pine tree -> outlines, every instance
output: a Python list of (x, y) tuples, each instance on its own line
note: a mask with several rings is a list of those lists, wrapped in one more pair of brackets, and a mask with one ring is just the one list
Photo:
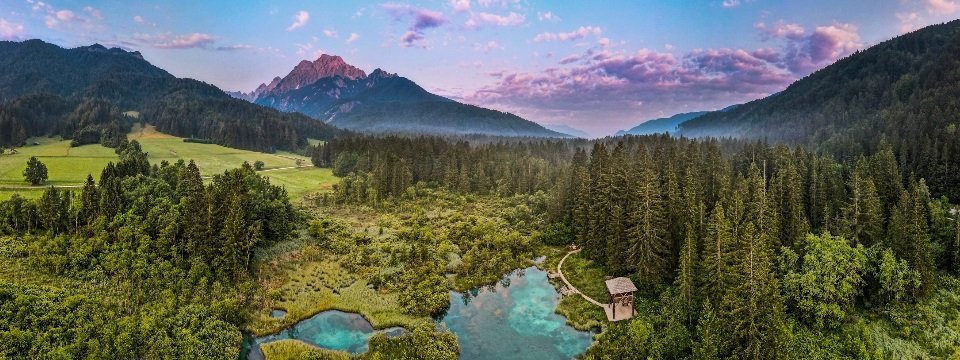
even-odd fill
[[(778, 213), (767, 189), (766, 175), (766, 163), (763, 164), (764, 168), (762, 171), (756, 163), (752, 163), (749, 172), (749, 184), (744, 184), (749, 186), (749, 198), (746, 204), (744, 220), (753, 224), (755, 229), (763, 238), (764, 243), (772, 247), (779, 244), (772, 243), (780, 234)], [(741, 233), (736, 233), (738, 239), (744, 239)]]
[(244, 258), (248, 252), (247, 232), (245, 204), (241, 196), (235, 196), (230, 201), (230, 208), (223, 222), (223, 227), (219, 235), (221, 247), (217, 259), (220, 265), (218, 268), (225, 274), (235, 278), (245, 270), (242, 266), (248, 262)]
[(629, 233), (635, 224), (631, 212), (635, 210), (638, 195), (632, 185), (638, 180), (630, 176), (630, 168), (627, 164), (625, 144), (619, 141), (610, 155), (608, 170), (610, 193), (608, 213), (609, 213), (609, 221), (606, 225), (605, 251), (607, 258), (606, 263), (609, 269), (615, 274), (625, 274), (637, 266), (628, 252), (622, 251), (626, 244), (630, 244), (632, 240)]
[(841, 234), (848, 239), (868, 246), (877, 243), (881, 240), (883, 229), (883, 217), (880, 199), (873, 181), (870, 177), (865, 159), (861, 157), (856, 164), (848, 182), (850, 199), (841, 211), (844, 230)]
[(783, 358), (787, 347), (785, 343), (786, 339), (784, 316), (785, 311), (776, 278), (773, 276), (770, 247), (764, 234), (748, 222), (744, 232), (746, 242), (738, 264), (733, 273), (734, 281), (736, 285), (729, 290), (723, 299), (721, 312), (730, 329), (725, 339), (732, 345), (734, 358), (767, 359)]
[(953, 240), (952, 246), (950, 248), (950, 259), (949, 270), (955, 273), (960, 273), (960, 213), (956, 213), (953, 215), (955, 219), (955, 224)]
[(608, 226), (610, 222), (610, 207), (611, 189), (609, 169), (609, 157), (605, 146), (601, 143), (596, 143), (591, 153), (590, 172), (591, 179), (590, 186), (590, 196), (588, 197), (591, 201), (589, 217), (589, 232), (584, 245), (584, 252), (587, 257), (597, 262), (605, 265), (607, 259), (606, 252), (606, 240), (608, 236)]
[(177, 186), (177, 192), (180, 199), (180, 207), (183, 221), (182, 228), (187, 254), (196, 255), (206, 254), (210, 250), (207, 246), (209, 209), (207, 197), (199, 169), (194, 162), (190, 161), (188, 165), (181, 170)]
[(92, 176), (89, 174), (81, 191), (80, 207), (78, 216), (84, 224), (90, 224), (98, 216), (99, 210), (99, 200), (100, 198), (97, 187)]
[(913, 295), (918, 298), (925, 296), (932, 290), (935, 269), (929, 234), (929, 211), (928, 206), (929, 194), (923, 180), (902, 191), (899, 199), (892, 213), (888, 230), (890, 245), (897, 257), (906, 260), (910, 267), (920, 275), (920, 285)]
[(899, 195), (903, 189), (903, 178), (891, 144), (884, 139), (880, 143), (878, 152), (871, 158), (870, 165), (870, 169), (880, 198), (882, 210), (884, 214), (889, 214), (892, 208), (897, 201)]
[(792, 155), (783, 147), (777, 147), (782, 152), (778, 157), (777, 170), (772, 183), (770, 192), (777, 212), (777, 216), (780, 220), (779, 245), (791, 247), (809, 232), (810, 227), (806, 217), (806, 210), (803, 203), (803, 187), (801, 175), (796, 166)]
[(636, 203), (629, 215), (631, 227), (629, 230), (631, 262), (637, 267), (639, 280), (646, 285), (652, 285), (659, 284), (666, 275), (666, 270), (668, 266), (669, 244), (665, 232), (666, 225), (663, 217), (664, 211), (661, 199), (659, 184), (652, 162), (645, 150), (641, 150), (633, 172), (636, 176), (635, 188), (630, 192), (636, 196)]
[(729, 222), (726, 217), (722, 203), (718, 205), (712, 212), (707, 227), (707, 231), (700, 258), (700, 287), (703, 297), (716, 303), (724, 296), (730, 283), (727, 277), (730, 270), (732, 261), (733, 241)]
[(688, 325), (692, 324), (693, 318), (696, 308), (696, 266), (699, 262), (697, 256), (697, 240), (691, 225), (689, 223), (686, 227), (686, 235), (680, 249), (677, 273), (675, 284), (679, 292), (679, 296), (687, 318)]

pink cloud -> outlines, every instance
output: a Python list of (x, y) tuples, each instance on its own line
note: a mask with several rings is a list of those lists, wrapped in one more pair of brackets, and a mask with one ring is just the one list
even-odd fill
[(926, 4), (927, 8), (930, 13), (941, 14), (950, 14), (955, 12), (960, 9), (960, 5), (954, 0), (926, 0)]
[(772, 38), (797, 40), (803, 37), (806, 31), (803, 27), (797, 24), (780, 21), (776, 25), (768, 26), (762, 22), (756, 24), (754, 27), (761, 31), (761, 36), (764, 40), (768, 40)]
[(483, 12), (472, 14), (465, 24), (469, 28), (476, 28), (484, 25), (503, 26), (515, 26), (522, 25), (525, 21), (525, 16), (511, 11), (508, 15), (501, 15)]
[[(141, 43), (155, 48), (164, 49), (178, 49), (201, 48), (206, 48), (213, 44), (217, 38), (211, 35), (203, 33), (194, 33), (178, 35), (173, 35), (168, 33), (154, 35), (142, 34), (135, 34), (134, 39)], [(235, 48), (229, 50), (238, 50)], [(225, 46), (223, 49), (228, 50)]]
[(455, 11), (462, 12), (469, 11), (471, 7), (470, 4), (470, 0), (450, 0), (450, 4), (454, 9)]
[(300, 28), (306, 25), (310, 18), (310, 14), (306, 11), (301, 10), (296, 13), (293, 17), (293, 21), (290, 26), (285, 30), (292, 31), (296, 29)]
[[(600, 45), (560, 59), (558, 66), (536, 71), (498, 71), (490, 73), (495, 83), (473, 93), (459, 96), (459, 100), (515, 112), (533, 120), (564, 123), (605, 133), (635, 125), (640, 120), (687, 111), (711, 110), (759, 98), (781, 90), (794, 81), (825, 65), (862, 47), (856, 26), (840, 23), (815, 28), (811, 32), (797, 25), (781, 23), (773, 26), (756, 26), (763, 36), (780, 41), (780, 46), (754, 49), (696, 49), (683, 54), (645, 49), (629, 52)], [(540, 41), (567, 40), (595, 34), (591, 30), (540, 36)], [(603, 125), (589, 119), (605, 118)]]
[(599, 36), (603, 33), (601, 27), (587, 26), (581, 26), (579, 29), (563, 33), (559, 33), (545, 32), (537, 35), (534, 39), (535, 42), (564, 41), (576, 40), (584, 38), (591, 35), (595, 36)]
[(0, 39), (5, 40), (17, 40), (24, 32), (24, 28), (22, 24), (15, 24), (8, 21), (6, 19), (0, 18)]

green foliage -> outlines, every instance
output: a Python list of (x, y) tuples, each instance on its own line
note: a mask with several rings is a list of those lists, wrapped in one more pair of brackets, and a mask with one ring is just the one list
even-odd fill
[(410, 334), (394, 338), (388, 338), (382, 334), (373, 335), (370, 340), (370, 352), (361, 356), (362, 359), (378, 359), (454, 360), (458, 358), (459, 348), (455, 335), (444, 328), (437, 328), (432, 324), (426, 323), (419, 325), (412, 329)]
[[(854, 301), (862, 290), (867, 263), (866, 251), (862, 245), (850, 246), (845, 238), (828, 235), (818, 236), (810, 234), (800, 244), (803, 257), (797, 268), (792, 269), (784, 275), (784, 292), (794, 306), (799, 317), (819, 328), (824, 327), (835, 327), (847, 320), (853, 309)], [(783, 252), (791, 252), (790, 248), (783, 248)]]
[(264, 169), (265, 165), (265, 163), (261, 160), (256, 160), (253, 165), (255, 170), (259, 171)]
[(26, 168), (23, 172), (24, 180), (35, 186), (43, 184), (48, 178), (47, 167), (35, 157), (32, 157), (28, 160)]

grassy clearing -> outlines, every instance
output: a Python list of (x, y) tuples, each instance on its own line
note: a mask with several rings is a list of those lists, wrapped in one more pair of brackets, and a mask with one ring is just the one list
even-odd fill
[(297, 159), (309, 164), (310, 159), (294, 154), (281, 152), (271, 154), (235, 149), (213, 144), (187, 143), (181, 138), (157, 132), (154, 127), (149, 125), (143, 128), (135, 125), (128, 137), (129, 140), (136, 140), (140, 142), (144, 151), (148, 153), (151, 162), (156, 163), (165, 160), (172, 163), (182, 159), (186, 161), (193, 159), (200, 168), (201, 174), (207, 176), (224, 172), (226, 170), (238, 167), (244, 162), (252, 164), (257, 161), (263, 161), (265, 170), (296, 166)]
[[(264, 162), (264, 175), (270, 177), (272, 183), (286, 187), (292, 199), (298, 199), (307, 194), (330, 189), (337, 180), (330, 169), (322, 169), (310, 167), (296, 168), (298, 159), (303, 164), (309, 165), (311, 159), (299, 155), (285, 152), (270, 154), (230, 148), (211, 144), (187, 143), (181, 138), (159, 132), (152, 126), (141, 127), (135, 124), (127, 139), (139, 141), (144, 151), (149, 153), (149, 159), (153, 164), (162, 161), (175, 162), (181, 159), (188, 161), (192, 159), (199, 165), (202, 175), (211, 176), (239, 166), (244, 162), (252, 164), (257, 161)], [(47, 167), (49, 178), (46, 185), (71, 186), (82, 184), (88, 174), (97, 178), (107, 163), (118, 159), (113, 149), (94, 144), (77, 147), (70, 147), (70, 141), (59, 138), (34, 138), (28, 140), (27, 144), (39, 143), (17, 148), (18, 154), (0, 155), (0, 200), (4, 200), (17, 193), (26, 198), (39, 198), (44, 187), (21, 188), (29, 185), (24, 181), (22, 173), (29, 158), (36, 155)]]
[[(403, 314), (396, 293), (379, 292), (368, 287), (366, 281), (342, 268), (336, 257), (318, 255), (315, 247), (309, 246), (291, 252), (261, 265), (260, 269), (263, 288), (267, 295), (250, 328), (251, 332), (258, 335), (273, 333), (320, 312), (328, 310), (338, 310), (358, 313), (365, 317), (376, 329), (394, 326), (412, 327), (416, 322), (427, 320)], [(268, 313), (273, 309), (281, 309), (288, 313), (285, 317), (278, 319), (271, 318)]]
[(266, 359), (275, 360), (295, 360), (309, 358), (315, 358), (335, 360), (345, 359), (351, 359), (348, 353), (318, 348), (297, 340), (290, 340), (288, 339), (262, 344), (261, 349)]
[(42, 139), (31, 139), (27, 141), (28, 145), (37, 142), (41, 144), (17, 148), (18, 153), (0, 155), (0, 186), (27, 186), (22, 174), (30, 157), (35, 156), (47, 166), (49, 179), (47, 185), (74, 185), (82, 183), (88, 174), (99, 175), (100, 171), (109, 161), (116, 161), (117, 156), (112, 149), (97, 145), (90, 145), (72, 148), (69, 140), (46, 138)]

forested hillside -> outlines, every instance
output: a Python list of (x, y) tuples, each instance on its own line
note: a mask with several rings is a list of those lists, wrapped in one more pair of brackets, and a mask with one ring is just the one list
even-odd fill
[[(203, 358), (237, 359), (244, 315), (254, 293), (255, 283), (250, 271), (253, 248), (288, 239), (294, 228), (295, 214), (285, 191), (257, 175), (249, 164), (216, 176), (206, 186), (195, 163), (150, 164), (136, 142), (118, 144), (119, 162), (105, 167), (97, 184), (91, 176), (80, 191), (72, 192), (50, 187), (36, 202), (17, 197), (0, 203), (0, 246), (7, 261), (3, 271), (5, 280), (14, 272), (18, 281), (0, 280), (0, 358)], [(30, 263), (30, 270), (23, 270), (21, 262)]]
[(957, 128), (960, 122), (957, 118), (960, 90), (960, 20), (926, 28), (900, 36), (849, 56), (792, 84), (784, 91), (725, 112), (713, 112), (681, 125), (681, 134), (687, 136), (730, 136), (765, 139), (808, 146), (812, 150), (829, 152), (840, 159), (851, 160), (860, 154), (877, 152), (880, 138), (890, 143), (901, 165), (903, 175), (926, 179), (933, 194), (946, 194), (953, 200), (960, 199), (960, 173), (958, 169), (960, 149)]
[(746, 141), (721, 141), (629, 136), (618, 142), (489, 142), (479, 146), (433, 138), (341, 138), (315, 148), (315, 164), (330, 166), (344, 178), (331, 195), (334, 201), (377, 205), (385, 199), (415, 197), (414, 187), (438, 187), (458, 193), (499, 194), (539, 194), (553, 199), (544, 216), (553, 224), (539, 237), (544, 244), (581, 244), (585, 255), (611, 276), (631, 276), (641, 288), (641, 317), (609, 326), (587, 357), (722, 358), (911, 358), (956, 356), (960, 340), (955, 329), (938, 325), (959, 321), (955, 277), (960, 265), (960, 224), (946, 199), (932, 196), (924, 179), (903, 176), (891, 145), (880, 143), (876, 152), (846, 160), (798, 149)]
[(179, 136), (205, 139), (226, 146), (265, 151), (299, 149), (305, 146), (307, 138), (328, 139), (341, 131), (300, 114), (284, 113), (251, 104), (231, 97), (212, 85), (190, 79), (179, 79), (145, 61), (139, 53), (105, 48), (99, 45), (66, 49), (38, 40), (20, 42), (0, 42), (0, 145), (19, 145), (29, 137), (58, 135), (75, 140), (78, 145), (99, 142), (113, 147), (129, 129), (130, 120), (119, 114), (134, 110), (142, 120), (156, 125), (159, 130)]

